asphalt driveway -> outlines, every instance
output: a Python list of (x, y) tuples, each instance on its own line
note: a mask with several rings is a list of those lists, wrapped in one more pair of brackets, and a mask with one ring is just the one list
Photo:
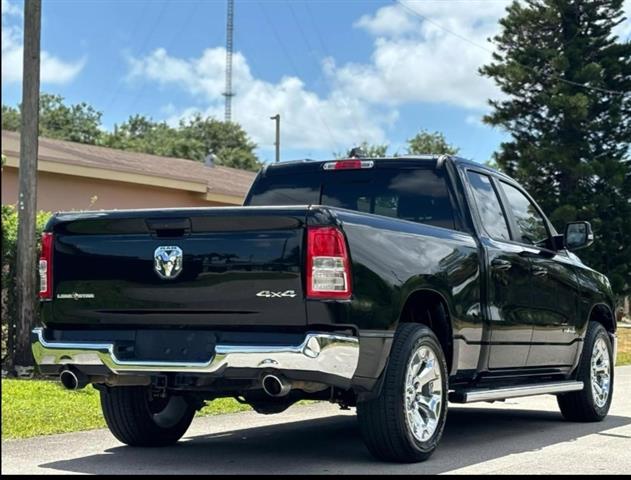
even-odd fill
[(618, 367), (616, 371), (615, 395), (609, 417), (602, 423), (578, 424), (564, 421), (558, 411), (554, 397), (548, 396), (519, 399), (493, 404), (451, 405), (446, 430), (440, 447), (427, 463), (402, 465), (381, 463), (373, 460), (363, 445), (357, 427), (354, 411), (341, 411), (333, 405), (323, 404), (295, 407), (280, 415), (262, 416), (250, 412), (196, 419), (184, 440), (175, 446), (161, 449), (130, 448), (120, 444), (105, 430), (100, 430), (2, 442), (2, 473), (164, 474), (367, 473), (372, 474), (427, 473), (583, 473), (631, 473), (631, 367)]

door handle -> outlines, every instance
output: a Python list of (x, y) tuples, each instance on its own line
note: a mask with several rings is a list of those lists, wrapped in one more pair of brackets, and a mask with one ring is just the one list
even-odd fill
[(510, 261), (501, 259), (494, 259), (491, 263), (491, 265), (494, 270), (503, 271), (509, 270), (512, 266), (512, 264)]
[(548, 271), (548, 269), (543, 267), (533, 267), (532, 270), (534, 275), (539, 277), (547, 275)]
[(534, 257), (538, 256), (541, 252), (541, 251), (537, 249), (529, 248), (524, 247), (522, 251), (519, 252), (519, 256), (524, 257)]

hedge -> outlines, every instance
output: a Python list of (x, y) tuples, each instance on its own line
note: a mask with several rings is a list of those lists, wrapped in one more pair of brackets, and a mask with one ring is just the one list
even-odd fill
[[(8, 352), (9, 339), (14, 333), (14, 326), (17, 320), (16, 303), (17, 292), (15, 275), (16, 270), (18, 214), (14, 205), (2, 205), (2, 224), (1, 279), (2, 283), (1, 302), (1, 358), (3, 367), (12, 364), (12, 352)], [(51, 214), (40, 210), (37, 215), (36, 226), (36, 233), (38, 241), (37, 247), (39, 250), (39, 240), (42, 231)]]

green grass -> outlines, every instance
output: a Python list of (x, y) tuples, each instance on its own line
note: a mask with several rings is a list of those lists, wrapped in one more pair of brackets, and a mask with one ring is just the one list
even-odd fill
[[(40, 380), (28, 380), (2, 379), (2, 439), (26, 438), (36, 436), (102, 428), (106, 426), (101, 411), (98, 391), (91, 387), (76, 391), (66, 391), (57, 382)], [(249, 406), (240, 404), (235, 399), (228, 398), (214, 400), (201, 410), (197, 415), (215, 415), (250, 410)]]
[(631, 352), (618, 352), (616, 365), (631, 365)]

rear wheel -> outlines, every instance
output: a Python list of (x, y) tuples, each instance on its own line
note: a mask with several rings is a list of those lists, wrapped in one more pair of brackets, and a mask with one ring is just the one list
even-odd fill
[(382, 460), (404, 462), (415, 462), (427, 460), (436, 448), (443, 433), (447, 411), (448, 375), (445, 357), (437, 338), (429, 328), (423, 325), (406, 323), (400, 325), (396, 333), (381, 392), (375, 399), (358, 403), (357, 408), (360, 429), (365, 442), (370, 452), (376, 457)]
[(192, 422), (196, 410), (184, 397), (171, 395), (164, 398), (160, 397), (156, 398), (152, 397), (148, 388), (133, 386), (101, 389), (100, 394), (102, 410), (107, 424), (113, 435), (121, 442), (131, 446), (165, 446), (177, 442), (184, 434)]
[(577, 372), (577, 380), (584, 382), (584, 390), (565, 394), (558, 396), (558, 402), (562, 415), (568, 420), (586, 422), (602, 421), (606, 416), (611, 404), (613, 392), (613, 381), (614, 375), (612, 345), (608, 333), (600, 323), (590, 322), (585, 338), (582, 355)]

